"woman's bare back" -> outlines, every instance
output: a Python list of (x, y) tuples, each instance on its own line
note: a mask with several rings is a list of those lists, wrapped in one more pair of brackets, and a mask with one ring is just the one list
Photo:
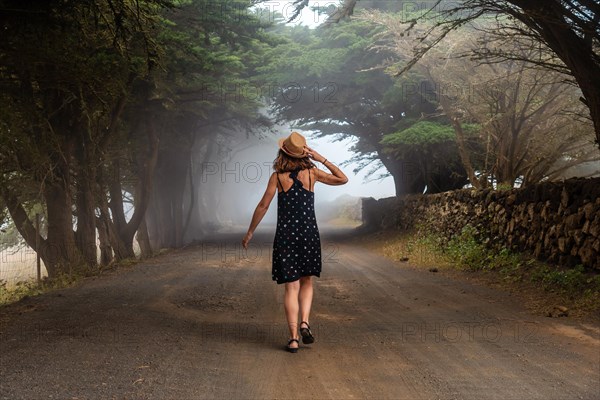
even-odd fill
[[(297, 177), (301, 182), (303, 186), (303, 188), (312, 192), (314, 191), (315, 176), (315, 172), (316, 168), (309, 169), (304, 169), (299, 171)], [(282, 173), (278, 173), (279, 182), (278, 185), (278, 192), (286, 192), (290, 189), (293, 184), (293, 180), (289, 177), (291, 172), (284, 172)]]

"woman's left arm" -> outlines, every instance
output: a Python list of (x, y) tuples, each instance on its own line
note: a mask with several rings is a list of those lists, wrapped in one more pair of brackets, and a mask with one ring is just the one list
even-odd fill
[(275, 194), (277, 189), (277, 180), (276, 173), (273, 173), (270, 178), (265, 192), (262, 198), (258, 204), (254, 212), (248, 231), (242, 241), (242, 245), (246, 250), (248, 246), (248, 243), (252, 237), (254, 231), (266, 213)]

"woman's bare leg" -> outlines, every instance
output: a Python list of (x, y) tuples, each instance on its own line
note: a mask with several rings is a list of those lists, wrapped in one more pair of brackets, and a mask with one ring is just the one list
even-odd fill
[(300, 321), (304, 321), (308, 323), (310, 314), (313, 296), (313, 286), (311, 276), (307, 276), (300, 278), (299, 300), (301, 319)]
[[(284, 306), (290, 334), (290, 338), (298, 339), (298, 325), (299, 304), (298, 300), (299, 298), (300, 282), (298, 281), (284, 283), (285, 285)], [(298, 347), (298, 342), (292, 342), (289, 347), (293, 348)]]

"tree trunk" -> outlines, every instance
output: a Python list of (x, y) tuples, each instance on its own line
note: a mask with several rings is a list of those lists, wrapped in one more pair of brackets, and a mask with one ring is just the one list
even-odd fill
[(61, 273), (71, 272), (74, 267), (77, 268), (83, 260), (78, 250), (75, 240), (72, 221), (72, 208), (71, 199), (65, 187), (61, 184), (54, 182), (45, 186), (44, 194), (47, 210), (48, 233), (47, 242), (46, 266), (50, 278), (54, 278)]
[(116, 159), (112, 161), (108, 186), (110, 197), (110, 201), (108, 204), (111, 211), (112, 221), (119, 235), (125, 228), (127, 224), (124, 211), (123, 195), (122, 191), (121, 180), (122, 180), (120, 164), (120, 160)]
[(378, 150), (379, 158), (393, 178), (395, 187), (395, 195), (399, 196), (422, 193), (425, 187), (425, 182), (422, 170), (420, 164), (415, 160), (410, 160), (406, 159), (402, 160), (397, 160), (387, 156)]
[(186, 186), (187, 177), (189, 172), (189, 151), (183, 151), (180, 156), (176, 159), (176, 163), (173, 170), (174, 174), (172, 181), (171, 203), (171, 207), (173, 214), (173, 232), (174, 234), (173, 243), (176, 248), (183, 246), (184, 224), (184, 216), (183, 212), (184, 206), (184, 194)]
[(117, 262), (125, 259), (134, 257), (135, 255), (132, 248), (128, 248), (126, 243), (121, 239), (116, 229), (109, 216), (108, 211), (103, 211), (105, 212), (101, 212), (101, 217), (105, 222), (108, 227), (108, 239), (113, 252), (114, 252), (114, 258)]
[(133, 242), (135, 234), (143, 220), (146, 213), (151, 196), (152, 190), (152, 183), (158, 156), (159, 141), (155, 130), (154, 121), (148, 120), (147, 125), (148, 148), (146, 152), (142, 152), (140, 158), (138, 171), (139, 173), (134, 195), (134, 212), (129, 222), (126, 222), (123, 205), (120, 166), (118, 162), (113, 162), (113, 170), (109, 185), (109, 190), (111, 198), (110, 207), (113, 217), (114, 231), (109, 231), (114, 242), (113, 247), (117, 259), (136, 257), (133, 248)]
[(109, 265), (113, 259), (113, 253), (109, 238), (109, 229), (104, 218), (96, 218), (96, 224), (98, 231), (98, 235), (100, 251), (100, 265), (105, 266)]
[(174, 218), (174, 246), (177, 248), (183, 246), (183, 192), (185, 185), (182, 185), (174, 192), (172, 197)]
[(99, 185), (98, 207), (100, 212), (98, 227), (102, 226), (106, 235), (110, 249), (105, 245), (105, 256), (106, 258), (110, 253), (112, 261), (112, 253), (114, 253), (114, 258), (117, 262), (130, 256), (127, 248), (120, 238), (115, 224), (111, 218), (111, 215), (109, 211), (109, 204), (105, 190), (104, 176), (101, 169), (99, 171), (98, 177)]
[[(70, 138), (65, 138), (60, 147), (61, 154), (56, 156), (53, 177), (46, 182), (43, 187), (43, 195), (45, 200), (47, 212), (47, 237), (48, 253), (46, 256), (49, 263), (45, 265), (51, 278), (63, 273), (70, 272), (83, 266), (83, 259), (77, 247), (73, 226), (73, 209), (71, 187), (71, 163), (74, 147), (74, 140)], [(56, 126), (67, 126), (60, 123)]]
[[(584, 103), (586, 103), (590, 109), (590, 113), (594, 126), (596, 134), (596, 144), (600, 149), (600, 82), (598, 82), (594, 85), (586, 82), (580, 82), (579, 85), (583, 92), (585, 97)], [(598, 75), (596, 77), (600, 76), (600, 71), (598, 71)], [(584, 91), (583, 86), (586, 86)], [(600, 79), (596, 79), (597, 82)]]
[(153, 197), (152, 211), (150, 224), (153, 238), (159, 237), (158, 241), (161, 247), (179, 247), (183, 245), (184, 223), (184, 197), (188, 176), (190, 172), (190, 157), (191, 151), (190, 146), (183, 142), (168, 149), (161, 149), (155, 176), (156, 193)]
[(141, 257), (146, 258), (152, 256), (153, 253), (149, 238), (147, 226), (146, 219), (145, 217), (140, 224), (136, 235), (136, 239), (139, 244), (141, 252)]
[(146, 154), (142, 154), (140, 173), (138, 179), (134, 196), (134, 212), (130, 220), (123, 229), (119, 231), (121, 239), (133, 250), (133, 242), (134, 236), (140, 225), (144, 220), (152, 194), (153, 183), (155, 170), (158, 159), (159, 141), (157, 134), (154, 120), (150, 119), (146, 121), (147, 123), (148, 150)]
[(153, 248), (167, 248), (174, 247), (174, 226), (171, 199), (171, 195), (164, 189), (168, 186), (161, 179), (157, 179), (156, 186), (153, 197), (150, 217), (148, 221), (149, 226), (149, 235), (153, 244)]
[(191, 219), (195, 207), (196, 199), (195, 194), (196, 190), (194, 182), (194, 174), (193, 161), (190, 153), (190, 159), (188, 169), (188, 173), (189, 179), (188, 183), (189, 187), (190, 202), (186, 212), (186, 216), (185, 220), (183, 224), (183, 228), (182, 237), (185, 242), (185, 237), (189, 227)]
[(111, 212), (112, 220), (108, 216), (108, 209), (101, 213), (102, 217), (106, 220), (109, 227), (109, 238), (115, 254), (115, 259), (118, 261), (129, 258), (135, 257), (132, 244), (133, 240), (127, 240), (127, 236), (126, 228), (127, 224), (124, 213), (123, 198), (121, 183), (120, 162), (116, 159), (112, 164), (111, 176), (108, 184), (110, 196), (110, 203), (108, 203)]
[(75, 236), (78, 249), (81, 253), (86, 264), (91, 267), (97, 265), (97, 254), (95, 214), (95, 199), (93, 193), (93, 184), (96, 180), (94, 169), (90, 164), (92, 162), (91, 157), (84, 155), (83, 152), (78, 155), (79, 167), (76, 184), (77, 190), (76, 204), (77, 228)]
[(150, 205), (147, 211), (145, 221), (151, 248), (159, 250), (164, 247), (164, 240), (163, 242), (164, 230), (162, 225), (161, 210), (160, 204), (161, 202), (161, 196), (160, 185), (158, 181), (154, 181), (155, 189), (152, 194)]
[[(55, 269), (50, 264), (48, 245), (47, 240), (43, 238), (29, 219), (26, 212), (18, 198), (6, 187), (0, 187), (0, 193), (12, 219), (13, 220), (18, 231), (25, 241), (30, 247), (38, 252), (42, 260), (46, 266), (50, 277), (53, 277)], [(49, 273), (52, 269), (52, 275)], [(38, 248), (35, 247), (39, 244)]]

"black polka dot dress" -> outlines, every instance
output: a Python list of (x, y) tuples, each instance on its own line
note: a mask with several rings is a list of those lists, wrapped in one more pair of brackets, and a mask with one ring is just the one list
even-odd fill
[(272, 279), (279, 284), (295, 281), (301, 277), (311, 275), (320, 277), (322, 264), (320, 238), (314, 210), (314, 192), (304, 188), (302, 183), (297, 177), (299, 169), (290, 172), (290, 177), (294, 182), (288, 191), (282, 191), (278, 193), (276, 233), (274, 239), (272, 259)]

